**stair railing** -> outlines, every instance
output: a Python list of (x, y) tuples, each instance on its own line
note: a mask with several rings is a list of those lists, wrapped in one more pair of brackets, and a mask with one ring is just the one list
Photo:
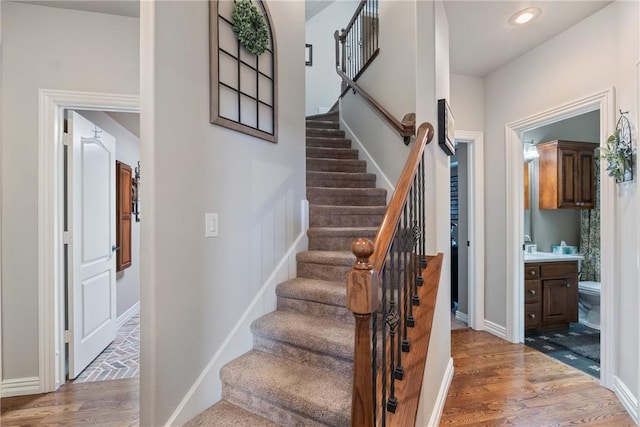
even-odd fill
[[(431, 283), (422, 290), (425, 274), (432, 278), (439, 274), (428, 272), (425, 236), (425, 176), (424, 153), (426, 145), (433, 139), (434, 130), (430, 122), (420, 125), (416, 139), (393, 194), (385, 216), (373, 242), (367, 239), (359, 239), (353, 242), (352, 249), (357, 259), (347, 278), (347, 307), (354, 313), (355, 321), (354, 376), (352, 402), (352, 426), (414, 425), (415, 420), (419, 391), (409, 391), (408, 383), (421, 385), (433, 311), (439, 282)], [(420, 334), (422, 342), (413, 349), (412, 337), (416, 336), (414, 329), (429, 330)], [(409, 368), (416, 378), (407, 377), (405, 360), (410, 359), (412, 364)], [(414, 394), (411, 404), (406, 404), (406, 399), (398, 394), (398, 386), (404, 395)], [(421, 301), (421, 296), (428, 293), (428, 301)], [(441, 254), (434, 263), (441, 265)], [(413, 361), (422, 360), (421, 368)], [(421, 318), (415, 317), (420, 308)], [(405, 411), (399, 419), (399, 411)]]
[(369, 66), (379, 53), (378, 40), (379, 19), (378, 14), (378, 0), (362, 0), (349, 23), (345, 28), (334, 33), (335, 47), (336, 70), (342, 79), (343, 89), (343, 96), (348, 88), (353, 89), (403, 137), (404, 143), (408, 145), (411, 137), (415, 135), (415, 113), (406, 113), (401, 122), (397, 119), (355, 82)]

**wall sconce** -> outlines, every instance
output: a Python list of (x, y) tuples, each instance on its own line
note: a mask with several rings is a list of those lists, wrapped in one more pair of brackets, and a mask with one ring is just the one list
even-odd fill
[(132, 213), (135, 217), (135, 222), (140, 222), (139, 197), (140, 173), (140, 162), (138, 161), (136, 166), (134, 170), (134, 175), (132, 181)]
[(524, 161), (526, 162), (530, 162), (535, 159), (540, 157), (537, 148), (533, 143), (533, 141), (525, 141), (524, 146)]

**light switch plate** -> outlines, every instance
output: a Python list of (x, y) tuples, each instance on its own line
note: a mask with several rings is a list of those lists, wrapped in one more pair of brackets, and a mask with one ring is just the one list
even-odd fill
[(205, 213), (205, 237), (216, 237), (219, 235), (218, 228), (218, 213)]

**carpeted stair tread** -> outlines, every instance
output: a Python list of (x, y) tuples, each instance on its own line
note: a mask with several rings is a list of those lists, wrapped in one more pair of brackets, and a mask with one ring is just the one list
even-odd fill
[(267, 419), (246, 410), (224, 400), (222, 400), (217, 403), (194, 418), (185, 424), (184, 427), (208, 427), (212, 426), (221, 427), (236, 427), (241, 426), (264, 427), (278, 427), (279, 425)]
[(296, 260), (299, 262), (306, 262), (318, 264), (342, 266), (354, 266), (355, 258), (351, 251), (319, 251), (312, 250), (308, 251), (303, 251), (296, 254)]
[(307, 172), (306, 176), (308, 187), (322, 187), (345, 188), (375, 188), (376, 178), (375, 174), (369, 173), (358, 173), (336, 172), (315, 172)]
[(354, 341), (354, 326), (326, 318), (314, 317), (294, 312), (274, 311), (263, 316), (252, 323), (251, 330), (255, 335), (300, 347), (315, 353), (319, 353), (349, 361), (353, 361)]
[(325, 159), (307, 158), (306, 163), (307, 171), (343, 172), (362, 173), (366, 172), (366, 160), (350, 159)]
[[(226, 394), (232, 396), (235, 388), (277, 407), (308, 418), (316, 424), (323, 424), (333, 426), (350, 426), (351, 396), (352, 379), (337, 374), (328, 369), (322, 368), (309, 364), (302, 364), (291, 360), (255, 350), (252, 350), (225, 365), (220, 372)], [(242, 405), (259, 404), (242, 400), (239, 402), (231, 402)]]
[(378, 229), (377, 227), (310, 227), (307, 231), (307, 235), (309, 240), (308, 247), (311, 250), (350, 250), (354, 240), (361, 238), (374, 239)]
[(339, 129), (339, 122), (330, 120), (306, 120), (306, 127), (309, 128), (313, 128), (334, 129)]
[(335, 148), (351, 148), (352, 143), (350, 139), (342, 138), (334, 138), (320, 137), (318, 136), (314, 137), (306, 136), (306, 147)]
[(320, 113), (312, 115), (307, 116), (306, 119), (308, 121), (317, 121), (315, 120), (324, 121), (333, 121), (338, 122), (339, 120), (339, 112), (337, 111), (331, 111), (333, 112), (324, 113)]
[(336, 148), (314, 147), (307, 147), (306, 152), (306, 158), (333, 159), (358, 159), (359, 152), (357, 149), (347, 148)]
[(307, 199), (312, 206), (316, 204), (323, 205), (354, 206), (385, 206), (387, 201), (386, 198), (387, 193), (385, 189), (377, 188), (342, 188), (320, 187), (307, 187)]
[(278, 297), (282, 297), (300, 300), (317, 302), (322, 304), (346, 307), (346, 288), (345, 283), (314, 279), (294, 278), (277, 285), (276, 294)]
[(306, 128), (306, 136), (319, 136), (330, 137), (345, 138), (345, 131), (340, 129), (330, 129), (310, 128)]

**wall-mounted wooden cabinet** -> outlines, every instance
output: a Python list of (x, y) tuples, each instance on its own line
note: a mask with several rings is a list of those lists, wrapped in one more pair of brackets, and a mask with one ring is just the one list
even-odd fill
[(127, 164), (117, 161), (116, 168), (116, 244), (119, 248), (116, 257), (116, 270), (120, 271), (131, 266), (132, 262), (131, 253), (132, 207), (132, 168)]
[(557, 140), (537, 144), (537, 148), (540, 155), (539, 164), (539, 209), (548, 209), (570, 208), (577, 209), (589, 209), (594, 207), (595, 193), (594, 153), (599, 143), (580, 142)]

